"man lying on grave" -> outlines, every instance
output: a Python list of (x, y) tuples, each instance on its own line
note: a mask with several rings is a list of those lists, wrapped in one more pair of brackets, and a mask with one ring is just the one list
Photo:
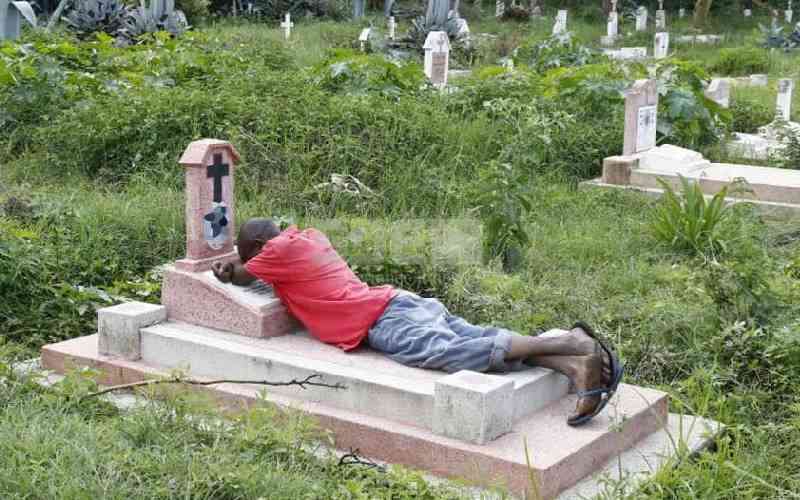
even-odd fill
[(574, 413), (568, 417), (567, 423), (574, 426), (585, 424), (602, 411), (618, 387), (624, 370), (615, 353), (602, 342), (588, 325), (579, 321), (569, 332), (548, 332), (535, 336), (523, 335), (500, 328), (475, 326), (449, 312), (440, 301), (388, 286), (371, 287), (361, 281), (338, 254), (324, 234), (314, 229), (299, 230), (293, 226), (281, 232), (271, 220), (259, 218), (249, 220), (242, 226), (237, 239), (237, 249), (242, 263), (215, 262), (212, 268), (215, 275), (222, 282), (245, 286), (257, 279), (270, 283), (289, 311), (320, 341), (351, 351), (364, 344), (405, 365), (448, 372), (467, 370), (482, 372), (509, 372), (535, 366), (550, 368), (567, 376), (577, 390), (578, 399)]

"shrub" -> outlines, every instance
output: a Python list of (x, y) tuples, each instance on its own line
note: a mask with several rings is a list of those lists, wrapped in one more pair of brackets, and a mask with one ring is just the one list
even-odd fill
[(682, 196), (677, 195), (670, 185), (662, 179), (657, 179), (664, 191), (664, 195), (655, 209), (650, 226), (656, 238), (676, 249), (701, 255), (718, 253), (725, 249), (726, 243), (720, 232), (721, 224), (729, 214), (730, 208), (724, 202), (729, 190), (727, 186), (714, 195), (710, 202), (707, 202), (699, 183), (689, 181), (681, 176)]
[(514, 59), (515, 64), (524, 64), (541, 73), (553, 68), (562, 67), (580, 66), (597, 62), (605, 57), (600, 52), (578, 43), (568, 32), (542, 40), (531, 40), (523, 44), (516, 52)]
[(196, 24), (201, 19), (209, 15), (210, 0), (176, 0), (176, 8), (183, 12), (190, 24)]
[(751, 48), (726, 48), (720, 50), (718, 59), (711, 65), (709, 69), (713, 74), (735, 76), (748, 75), (758, 73), (768, 73), (770, 64), (768, 53), (764, 49), (749, 47)]
[(774, 117), (775, 112), (774, 107), (761, 100), (756, 100), (741, 98), (733, 94), (730, 105), (731, 119), (730, 129), (736, 132), (747, 133), (756, 133), (758, 128), (770, 122)]
[(380, 55), (367, 55), (345, 49), (339, 49), (331, 52), (328, 58), (317, 66), (313, 71), (315, 75), (315, 83), (328, 91), (349, 94), (363, 94), (371, 92), (377, 92), (384, 95), (397, 97), (403, 93), (414, 93), (423, 85), (425, 78), (420, 66), (415, 63), (399, 63), (388, 60)]

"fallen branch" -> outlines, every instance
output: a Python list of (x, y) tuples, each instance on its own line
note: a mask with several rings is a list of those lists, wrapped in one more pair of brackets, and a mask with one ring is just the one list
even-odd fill
[(331, 384), (312, 381), (322, 375), (317, 374), (312, 374), (302, 380), (293, 379), (289, 381), (281, 382), (275, 382), (263, 380), (245, 380), (223, 379), (205, 381), (178, 377), (159, 379), (151, 379), (135, 382), (107, 387), (101, 390), (86, 394), (84, 398), (94, 397), (115, 391), (147, 386), (165, 384), (183, 384), (203, 386), (208, 386), (226, 383), (259, 385), (272, 386), (290, 386), (294, 385), (298, 386), (302, 389), (306, 389), (307, 386), (331, 388), (332, 389), (344, 389), (347, 387), (339, 383)]

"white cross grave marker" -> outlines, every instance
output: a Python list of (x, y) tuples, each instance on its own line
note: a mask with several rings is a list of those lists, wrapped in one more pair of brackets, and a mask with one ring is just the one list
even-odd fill
[(360, 49), (361, 53), (366, 51), (366, 43), (368, 42), (371, 32), (371, 28), (364, 28), (361, 32), (359, 36), (359, 41)]
[(290, 13), (286, 12), (284, 21), (280, 25), (284, 32), (284, 36), (285, 40), (289, 40), (291, 32), (291, 30), (294, 25), (291, 21)]
[(567, 10), (559, 10), (557, 14), (555, 23), (552, 30), (552, 35), (560, 34), (566, 32), (567, 28)]
[(656, 132), (658, 97), (656, 79), (637, 80), (626, 93), (625, 100), (625, 121), (623, 151), (623, 155), (630, 155), (645, 151), (656, 146)]
[(635, 31), (646, 31), (647, 27), (647, 23), (648, 13), (647, 8), (643, 6), (640, 6), (637, 11), (635, 23)]
[(394, 16), (390, 16), (388, 20), (388, 29), (389, 31), (388, 36), (390, 40), (394, 40), (396, 35), (396, 29), (397, 25)]
[(450, 49), (449, 38), (446, 32), (442, 31), (431, 31), (428, 35), (424, 45), (425, 55), (424, 70), (426, 75), (434, 86), (441, 88), (446, 87), (449, 62), (449, 53)]
[(23, 1), (18, 1), (0, 0), (0, 40), (7, 39), (15, 39), (19, 37), (21, 24), (21, 19), (24, 17), (32, 26), (36, 26), (36, 16), (34, 11), (29, 2)]
[(656, 59), (661, 59), (666, 58), (668, 54), (669, 42), (669, 32), (660, 32), (655, 34), (654, 57)]
[(778, 90), (776, 106), (777, 118), (784, 121), (790, 121), (792, 96), (794, 84), (793, 79), (780, 79), (778, 82)]

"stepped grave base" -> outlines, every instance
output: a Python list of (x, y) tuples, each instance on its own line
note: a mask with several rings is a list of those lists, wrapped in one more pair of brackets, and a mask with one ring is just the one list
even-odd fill
[[(505, 375), (483, 374), (465, 371), (453, 374), (404, 367), (367, 348), (348, 354), (314, 340), (301, 331), (277, 337), (253, 338), (166, 319), (164, 306), (130, 303), (100, 311), (99, 334), (43, 346), (41, 359), (44, 367), (62, 374), (71, 367), (90, 366), (102, 373), (99, 382), (106, 385), (132, 382), (165, 375), (175, 369), (185, 369), (193, 378), (285, 381), (319, 373), (321, 382), (342, 384), (344, 389), (281, 387), (267, 387), (267, 401), (278, 406), (299, 408), (333, 433), (337, 449), (357, 448), (369, 458), (404, 465), (446, 477), (465, 478), (479, 485), (503, 486), (516, 494), (532, 494), (531, 477), (535, 477), (543, 499), (590, 491), (602, 482), (597, 476), (613, 464), (629, 464), (631, 473), (640, 478), (649, 477), (645, 464), (658, 464), (679, 452), (671, 443), (684, 440), (692, 450), (704, 446), (720, 429), (715, 423), (697, 419), (684, 422), (684, 418), (669, 414), (667, 395), (659, 391), (623, 384), (605, 412), (581, 428), (567, 427), (565, 419), (576, 403), (565, 377), (540, 367)], [(189, 389), (208, 393), (226, 408), (245, 407), (258, 401), (264, 385), (222, 384), (207, 387), (185, 386)], [(114, 318), (118, 315), (124, 319), (115, 325)]]

